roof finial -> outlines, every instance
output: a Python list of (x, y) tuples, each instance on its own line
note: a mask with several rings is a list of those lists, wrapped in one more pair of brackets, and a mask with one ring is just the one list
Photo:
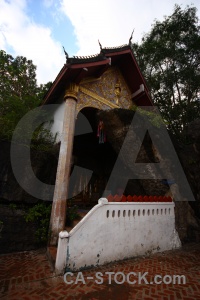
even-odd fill
[(134, 32), (134, 28), (132, 32), (132, 33), (129, 39), (129, 45), (131, 46), (133, 34)]
[(100, 48), (101, 52), (102, 50), (102, 46), (99, 40), (98, 41)]
[(62, 46), (63, 48), (66, 59), (66, 63), (67, 61), (69, 57), (69, 56), (64, 47), (65, 46)]

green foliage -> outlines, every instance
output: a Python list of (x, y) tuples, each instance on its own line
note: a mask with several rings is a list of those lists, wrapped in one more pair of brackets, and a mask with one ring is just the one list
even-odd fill
[(191, 158), (189, 158), (188, 161), (189, 165), (196, 165), (198, 162), (198, 160)]
[(200, 100), (199, 96), (200, 92), (200, 30), (199, 21), (196, 12), (196, 8), (187, 6), (184, 11), (180, 6), (175, 5), (174, 11), (171, 16), (165, 17), (164, 22), (155, 21), (150, 32), (143, 37), (141, 45), (133, 44), (133, 49), (140, 67), (147, 81), (154, 102), (159, 108), (163, 118), (168, 123), (168, 127), (177, 138), (181, 140), (182, 133), (190, 122), (199, 116), (200, 112)]
[(34, 132), (32, 138), (31, 148), (39, 151), (46, 152), (50, 152), (52, 151), (52, 147), (56, 142), (56, 137), (57, 135), (54, 136), (49, 129), (45, 128), (42, 123)]
[(21, 119), (26, 113), (35, 108), (41, 103), (43, 96), (47, 91), (51, 84), (50, 82), (44, 85), (37, 86), (36, 77), (36, 67), (31, 60), (28, 60), (24, 57), (19, 56), (15, 58), (8, 54), (4, 51), (0, 49), (0, 138), (2, 139), (11, 140), (13, 132), (16, 126)]
[(45, 84), (40, 84), (40, 85), (37, 89), (37, 94), (38, 100), (39, 98), (41, 102), (44, 96), (45, 96), (52, 84), (52, 82), (49, 82)]
[(134, 111), (136, 111), (137, 110), (140, 114), (141, 115), (147, 118), (148, 118), (152, 125), (158, 128), (159, 128), (163, 125), (166, 124), (166, 121), (163, 120), (160, 114), (157, 114), (157, 113), (153, 111), (149, 111), (145, 109), (140, 108), (142, 107), (138, 107), (134, 105), (130, 108), (130, 109)]
[(14, 211), (15, 210), (17, 209), (17, 205), (13, 203), (10, 203), (9, 206), (10, 209)]
[(38, 226), (38, 228), (35, 233), (36, 240), (39, 242), (46, 242), (48, 239), (48, 235), (49, 225), (51, 210), (51, 205), (47, 204), (43, 202), (40, 202), (28, 210), (29, 211), (25, 214), (25, 218), (26, 222), (36, 222)]
[(36, 79), (36, 67), (33, 65), (31, 60), (28, 60), (24, 57), (19, 56), (14, 59), (11, 55), (7, 54), (2, 49), (0, 52), (0, 69), (1, 73), (0, 90), (0, 99), (1, 101), (10, 97), (11, 96), (17, 96), (23, 101), (24, 96), (30, 96), (30, 95), (34, 96), (37, 90)]

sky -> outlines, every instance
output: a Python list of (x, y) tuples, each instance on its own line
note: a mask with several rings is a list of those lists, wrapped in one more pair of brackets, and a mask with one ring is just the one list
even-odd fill
[(197, 15), (200, 19), (200, 0), (94, 0), (0, 0), (0, 48), (13, 56), (24, 56), (28, 59), (32, 60), (33, 64), (37, 66), (37, 80), (39, 84), (54, 80), (65, 62), (65, 57), (62, 46), (65, 48), (70, 57), (76, 55), (90, 55), (100, 53), (98, 39), (103, 47), (113, 47), (127, 44), (134, 28), (133, 41), (140, 43), (144, 34), (149, 32), (155, 19), (162, 21), (164, 17), (172, 14), (175, 4), (181, 5), (183, 9), (188, 5), (194, 5), (198, 10)]

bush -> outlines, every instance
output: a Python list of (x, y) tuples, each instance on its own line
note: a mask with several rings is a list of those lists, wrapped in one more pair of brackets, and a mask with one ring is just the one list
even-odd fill
[(51, 205), (47, 204), (43, 202), (40, 202), (33, 207), (29, 209), (27, 213), (25, 214), (25, 218), (26, 222), (36, 222), (38, 227), (38, 228), (35, 233), (36, 241), (39, 242), (47, 242), (48, 238), (48, 234), (50, 218), (51, 210)]

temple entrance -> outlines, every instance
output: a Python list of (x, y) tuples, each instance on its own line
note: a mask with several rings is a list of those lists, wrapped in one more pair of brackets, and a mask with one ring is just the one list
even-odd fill
[[(53, 246), (57, 245), (59, 233), (65, 228), (66, 207), (70, 201), (63, 201), (71, 198), (74, 203), (79, 203), (89, 207), (92, 207), (102, 195), (116, 159), (116, 155), (111, 146), (107, 141), (103, 142), (105, 136), (100, 134), (101, 142), (97, 136), (97, 130), (99, 125), (98, 112), (97, 108), (104, 111), (117, 108), (130, 109), (133, 104), (138, 106), (153, 106), (149, 92), (143, 77), (139, 69), (130, 44), (115, 48), (100, 48), (100, 54), (84, 57), (71, 57), (66, 56), (66, 62), (56, 78), (44, 99), (44, 104), (57, 103), (61, 105), (64, 110), (62, 120), (59, 114), (55, 113), (54, 117), (54, 121), (62, 122), (61, 142), (54, 193), (50, 225), (51, 234), (49, 244)], [(79, 111), (85, 115), (93, 128), (93, 132), (74, 137), (74, 130), (75, 120)], [(75, 182), (78, 176), (74, 176), (74, 193), (70, 193), (70, 172), (76, 170), (75, 166), (89, 169), (93, 172), (92, 177), (87, 185), (84, 176), (79, 176), (79, 182)], [(112, 193), (116, 194), (121, 184), (121, 174), (117, 174), (118, 179), (114, 183), (115, 186), (111, 187)], [(76, 193), (76, 186), (82, 187), (82, 192)], [(79, 114), (77, 120), (78, 123)]]
[[(88, 107), (87, 108), (83, 108), (77, 117), (76, 124), (76, 128), (81, 126), (81, 119), (84, 115), (89, 123), (91, 127), (91, 132), (84, 134), (74, 136), (73, 153), (73, 165), (72, 170), (75, 165), (93, 171), (92, 176), (88, 184), (88, 178), (83, 174), (78, 178), (75, 186), (74, 187), (74, 196), (68, 201), (70, 206), (73, 205), (77, 205), (81, 208), (87, 208), (89, 209), (98, 203), (98, 199), (102, 196), (116, 160), (117, 156), (112, 147), (106, 138), (106, 128), (102, 127), (101, 121), (98, 116), (99, 109)], [(77, 188), (82, 191), (77, 195)]]

